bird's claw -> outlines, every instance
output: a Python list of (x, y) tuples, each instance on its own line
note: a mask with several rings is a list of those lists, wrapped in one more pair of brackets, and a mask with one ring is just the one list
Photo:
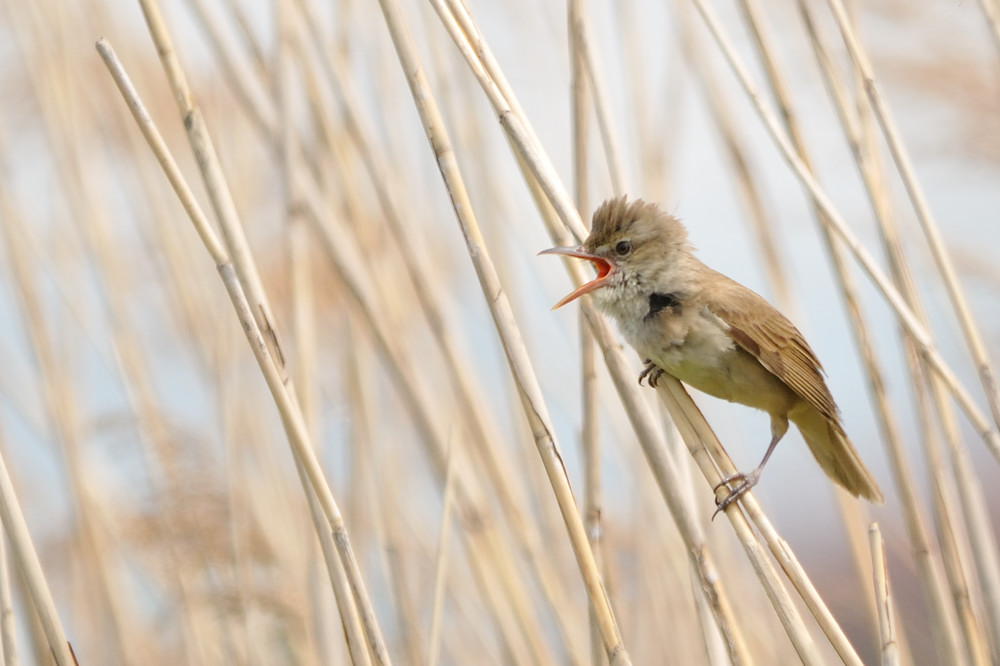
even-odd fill
[(656, 388), (659, 379), (665, 371), (654, 363), (649, 359), (644, 359), (644, 368), (637, 379), (640, 386), (645, 378), (649, 387)]
[[(753, 473), (747, 474), (739, 472), (726, 477), (713, 487), (713, 492), (716, 492), (724, 486), (728, 488), (730, 492), (724, 498), (720, 499), (716, 496), (716, 510), (712, 513), (711, 521), (721, 512), (723, 512), (732, 504), (739, 499), (755, 485), (760, 475)], [(729, 484), (735, 481), (739, 482), (731, 488)]]

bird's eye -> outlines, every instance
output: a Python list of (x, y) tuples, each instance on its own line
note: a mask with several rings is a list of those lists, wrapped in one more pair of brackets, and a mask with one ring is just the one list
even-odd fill
[(632, 247), (631, 242), (627, 240), (622, 240), (616, 244), (615, 248), (615, 252), (619, 255), (623, 256), (627, 254), (631, 251)]

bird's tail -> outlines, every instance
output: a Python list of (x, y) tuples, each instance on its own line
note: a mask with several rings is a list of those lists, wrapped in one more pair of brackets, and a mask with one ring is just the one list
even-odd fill
[(817, 461), (831, 479), (835, 481), (853, 495), (863, 497), (874, 503), (881, 504), (885, 501), (878, 486), (839, 424), (829, 419), (818, 411), (810, 407), (799, 413), (790, 414), (789, 418), (796, 424)]

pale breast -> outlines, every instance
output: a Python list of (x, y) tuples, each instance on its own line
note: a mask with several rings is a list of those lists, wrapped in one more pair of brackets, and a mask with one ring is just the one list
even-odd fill
[(705, 308), (665, 310), (632, 326), (622, 326), (623, 335), (641, 354), (669, 373), (690, 386), (715, 397), (761, 409), (771, 413), (786, 413), (799, 400), (792, 390), (767, 369), (755, 358), (737, 345), (727, 332), (728, 326)]

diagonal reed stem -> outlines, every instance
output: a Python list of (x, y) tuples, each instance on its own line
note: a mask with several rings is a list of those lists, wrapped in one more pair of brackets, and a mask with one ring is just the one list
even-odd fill
[(396, 3), (391, 0), (379, 0), (382, 10), (429, 142), (454, 208), (478, 278), (499, 335), (533, 435), (561, 512), (600, 630), (606, 653), (611, 664), (631, 664), (624, 646), (575, 502), (544, 400), (515, 319), (479, 230), (445, 126)]

